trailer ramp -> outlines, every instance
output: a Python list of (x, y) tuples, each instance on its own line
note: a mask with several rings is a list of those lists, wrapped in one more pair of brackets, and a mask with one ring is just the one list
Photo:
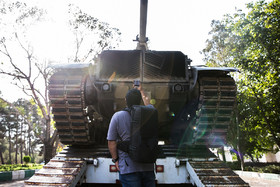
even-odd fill
[(249, 186), (248, 183), (244, 182), (241, 178), (228, 167), (226, 166), (224, 162), (220, 161), (200, 160), (189, 160), (191, 161), (187, 161), (187, 171), (188, 171), (191, 183), (199, 187), (220, 187), (224, 186), (241, 187)]
[(25, 185), (26, 187), (31, 186), (55, 186), (72, 187), (76, 186), (82, 177), (86, 170), (87, 164), (86, 166), (86, 161), (76, 160), (62, 160), (54, 158), (47, 164), (41, 169), (34, 174), (29, 180), (25, 181)]
[(92, 162), (93, 159), (99, 157), (110, 157), (109, 151), (107, 146), (85, 146), (79, 145), (81, 146), (67, 146), (52, 159), (41, 169), (34, 174), (29, 180), (25, 181), (25, 186), (54, 186), (73, 187), (79, 185), (83, 183), (84, 176), (86, 173), (87, 165)]

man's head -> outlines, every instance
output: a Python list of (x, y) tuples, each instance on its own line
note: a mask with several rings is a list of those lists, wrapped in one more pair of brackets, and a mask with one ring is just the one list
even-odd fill
[(126, 103), (128, 107), (130, 107), (134, 105), (140, 105), (141, 100), (142, 98), (141, 99), (141, 94), (139, 90), (137, 89), (132, 89), (128, 91), (125, 98), (126, 98)]

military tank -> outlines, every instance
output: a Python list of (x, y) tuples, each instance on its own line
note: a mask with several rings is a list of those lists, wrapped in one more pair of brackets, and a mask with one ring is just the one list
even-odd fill
[(235, 98), (236, 88), (234, 80), (228, 73), (236, 70), (232, 68), (216, 68), (194, 67), (190, 66), (191, 60), (180, 51), (155, 51), (141, 50), (121, 51), (115, 50), (113, 51), (103, 51), (94, 65), (76, 65), (72, 67), (66, 67), (60, 68), (50, 79), (49, 91), (53, 114), (56, 122), (56, 126), (60, 139), (63, 144), (77, 145), (94, 144), (104, 144), (106, 139), (106, 134), (110, 119), (115, 112), (121, 110), (125, 107), (125, 95), (128, 90), (132, 88), (134, 80), (140, 80), (144, 90), (151, 100), (150, 102), (158, 109), (159, 114), (160, 132), (159, 136), (161, 141), (177, 144), (187, 133), (187, 139), (184, 139), (184, 143), (191, 145), (203, 145), (211, 147), (215, 147), (223, 145), (226, 140), (227, 129), (232, 120), (235, 103)]
[(127, 91), (132, 88), (134, 80), (139, 80), (151, 99), (151, 103), (155, 105), (159, 112), (160, 130), (160, 137), (162, 141), (178, 143), (173, 137), (181, 139), (186, 130), (188, 140), (184, 143), (193, 144), (200, 144), (210, 146), (220, 146), (221, 142), (225, 142), (226, 133), (229, 125), (232, 119), (235, 103), (235, 96), (236, 88), (235, 83), (229, 73), (237, 70), (233, 68), (213, 68), (197, 67), (191, 66), (191, 59), (186, 55), (179, 51), (155, 51), (147, 49), (146, 27), (147, 17), (147, 8), (148, 4), (147, 0), (141, 0), (140, 13), (140, 33), (136, 40), (138, 41), (136, 50), (112, 50), (102, 51), (96, 60), (94, 64), (80, 64), (61, 66), (56, 68), (56, 73), (50, 78), (49, 85), (49, 93), (56, 125), (61, 142), (65, 144), (76, 145), (83, 144), (100, 144), (104, 143), (109, 122), (112, 115), (125, 107), (125, 103), (124, 98)]
[[(110, 156), (107, 147), (106, 136), (110, 120), (113, 114), (125, 107), (125, 95), (129, 89), (133, 89), (133, 82), (138, 79), (151, 102), (158, 110), (159, 124), (159, 136), (162, 152), (156, 164), (165, 167), (171, 163), (177, 163), (166, 174), (157, 173), (157, 183), (191, 183), (198, 186), (216, 185), (247, 186), (247, 184), (222, 163), (209, 149), (225, 145), (228, 128), (233, 119), (236, 102), (236, 87), (234, 79), (230, 76), (230, 72), (236, 72), (236, 68), (215, 68), (191, 66), (191, 58), (179, 51), (156, 51), (147, 49), (146, 26), (148, 0), (140, 0), (140, 32), (136, 50), (106, 50), (101, 52), (94, 64), (73, 64), (55, 67), (55, 72), (49, 80), (49, 94), (56, 128), (61, 142), (69, 147), (60, 153), (45, 166), (45, 171), (38, 174), (25, 183), (29, 185), (38, 184), (46, 185), (50, 183), (42, 183), (42, 181), (52, 181), (41, 177), (53, 172), (52, 168), (60, 162), (67, 168), (69, 164), (77, 166), (75, 171), (69, 173), (75, 178), (68, 181), (65, 172), (57, 172), (55, 178), (63, 177), (59, 180), (55, 180), (51, 185), (62, 184), (76, 185), (86, 175), (84, 182), (89, 183), (108, 183), (94, 177), (100, 174), (104, 175), (105, 171), (101, 170), (97, 171), (98, 163), (109, 163)], [(88, 169), (90, 164), (95, 168), (94, 172), (83, 168), (86, 164)], [(178, 175), (169, 179), (168, 176), (176, 171)], [(111, 182), (115, 183), (118, 179), (116, 175)], [(58, 168), (54, 170), (66, 170)], [(179, 167), (182, 171), (179, 175)], [(80, 163), (79, 167), (76, 162)]]

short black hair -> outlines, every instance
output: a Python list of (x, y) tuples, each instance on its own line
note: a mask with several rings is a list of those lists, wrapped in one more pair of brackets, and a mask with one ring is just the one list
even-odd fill
[(126, 98), (126, 103), (128, 107), (130, 107), (134, 105), (140, 105), (141, 99), (142, 99), (140, 91), (137, 89), (132, 89), (128, 91), (125, 98)]

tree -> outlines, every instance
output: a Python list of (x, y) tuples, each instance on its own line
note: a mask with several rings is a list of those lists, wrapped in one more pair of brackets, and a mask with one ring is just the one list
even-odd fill
[[(246, 6), (249, 10), (248, 14), (239, 11), (233, 15), (225, 15), (224, 19), (220, 21), (213, 21), (211, 33), (212, 38), (206, 42), (207, 44), (206, 48), (202, 51), (205, 57), (205, 63), (217, 66), (234, 66), (239, 68), (242, 73), (237, 80), (238, 88), (238, 119), (241, 133), (244, 140), (242, 145), (245, 152), (249, 155), (253, 155), (257, 156), (262, 153), (274, 150), (277, 151), (280, 147), (280, 128), (279, 126), (280, 120), (279, 116), (280, 112), (279, 100), (280, 94), (280, 40), (280, 4), (279, 0), (273, 0), (269, 2), (262, 0), (255, 3), (251, 3)], [(277, 149), (274, 149), (274, 145), (277, 145)]]
[[(39, 123), (43, 125), (32, 128), (35, 132), (35, 135), (44, 143), (44, 156), (46, 164), (53, 156), (56, 149), (54, 145), (58, 140), (57, 131), (52, 128), (52, 122), (49, 97), (48, 96), (48, 80), (53, 71), (48, 65), (47, 60), (43, 61), (35, 54), (28, 37), (28, 29), (40, 22), (45, 14), (45, 11), (36, 7), (31, 7), (24, 3), (19, 2), (11, 3), (7, 3), (3, 0), (0, 0), (1, 9), (0, 10), (1, 17), (0, 22), (1, 29), (0, 34), (0, 58), (2, 62), (0, 69), (0, 74), (11, 77), (13, 79), (13, 83), (19, 88), (38, 106), (38, 110), (42, 117), (42, 119)], [(109, 27), (109, 24), (99, 21), (93, 17), (80, 11), (74, 13), (74, 19), (69, 22), (76, 34), (76, 52), (73, 61), (76, 62), (90, 62), (98, 51), (98, 50), (109, 49), (113, 47), (114, 41), (119, 41), (115, 38), (120, 35), (118, 29)], [(85, 40), (85, 35), (79, 33), (85, 33), (89, 36), (93, 35), (97, 32), (97, 39), (95, 43), (93, 42), (95, 38), (93, 36), (93, 40)], [(91, 41), (91, 43), (86, 43), (86, 44), (82, 51), (82, 43), (85, 41)], [(32, 123), (29, 118), (29, 123), (30, 128)], [(69, 57), (70, 61), (73, 57)], [(89, 45), (91, 47), (85, 47)]]
[(8, 113), (7, 109), (6, 111), (6, 105), (7, 107), (6, 103), (1, 100), (0, 101), (0, 155), (1, 163), (4, 164), (5, 164), (4, 157), (3, 159), (3, 154), (7, 148), (5, 145), (4, 140), (4, 139), (6, 132), (6, 127), (5, 125), (6, 117)]
[(69, 15), (70, 13), (69, 25), (74, 35), (75, 40), (74, 55), (67, 60), (69, 61), (83, 63), (87, 62), (88, 63), (93, 61), (97, 54), (106, 49), (112, 49), (116, 47), (120, 41), (120, 37), (121, 33), (120, 33), (119, 29), (110, 26), (108, 23), (100, 21), (100, 20), (84, 12), (80, 9), (72, 4), (69, 4)]
[[(22, 99), (18, 99), (17, 101), (13, 103), (15, 108), (16, 107), (19, 114), (18, 119), (20, 125), (19, 132), (19, 137), (18, 141), (20, 146), (20, 153), (21, 159), (20, 157), (21, 163), (23, 158), (23, 154), (32, 156), (32, 154), (34, 159), (34, 153), (33, 151), (38, 142), (40, 142), (38, 136), (39, 138), (39, 131), (37, 129), (43, 125), (40, 121), (43, 119), (38, 115), (37, 110), (37, 106), (33, 103), (29, 101)], [(35, 132), (37, 132), (37, 136), (35, 136)], [(40, 131), (41, 134), (43, 132), (41, 131)]]
[[(20, 99), (13, 103), (9, 102), (0, 97), (1, 109), (0, 117), (1, 121), (1, 129), (0, 133), (3, 137), (1, 142), (1, 146), (4, 152), (6, 147), (5, 146), (5, 142), (8, 142), (9, 148), (9, 162), (13, 163), (17, 163), (18, 159), (18, 151), (20, 154), (20, 160), (22, 164), (23, 154), (30, 155), (31, 151), (25, 150), (25, 153), (22, 152), (27, 148), (32, 149), (38, 144), (38, 138), (34, 137), (33, 131), (36, 131), (36, 127), (41, 124), (36, 121), (41, 119), (35, 111), (37, 110), (37, 106), (32, 104), (26, 100)], [(15, 152), (15, 159), (12, 158), (12, 153)], [(25, 139), (26, 135), (28, 138), (28, 143)], [(32, 151), (33, 157), (34, 155)], [(4, 158), (2, 161), (4, 162)]]
[[(43, 116), (43, 121), (45, 129), (45, 133), (40, 136), (39, 137), (44, 144), (45, 152), (45, 158), (47, 162), (52, 156), (53, 148), (52, 146), (57, 137), (55, 132), (51, 137), (51, 120), (50, 107), (48, 102), (47, 85), (47, 79), (50, 75), (51, 71), (39, 62), (37, 60), (33, 54), (32, 48), (27, 44), (23, 42), (25, 35), (25, 30), (21, 28), (26, 28), (33, 24), (41, 18), (43, 11), (35, 7), (29, 7), (23, 3), (17, 2), (10, 4), (4, 4), (1, 12), (5, 15), (10, 14), (15, 17), (15, 23), (13, 33), (9, 36), (2, 36), (0, 44), (0, 52), (5, 59), (3, 64), (7, 67), (6, 68), (2, 66), (0, 73), (11, 77), (16, 80), (15, 84), (27, 95), (31, 97), (38, 106)], [(11, 42), (15, 42), (25, 57), (20, 59), (21, 63), (17, 62), (18, 61), (17, 57), (18, 55), (14, 53), (12, 46), (8, 46)], [(39, 90), (40, 86), (37, 85), (43, 82), (38, 83), (38, 78), (42, 78), (45, 89), (42, 91)], [(5, 23), (1, 22), (2, 25), (5, 29)]]

